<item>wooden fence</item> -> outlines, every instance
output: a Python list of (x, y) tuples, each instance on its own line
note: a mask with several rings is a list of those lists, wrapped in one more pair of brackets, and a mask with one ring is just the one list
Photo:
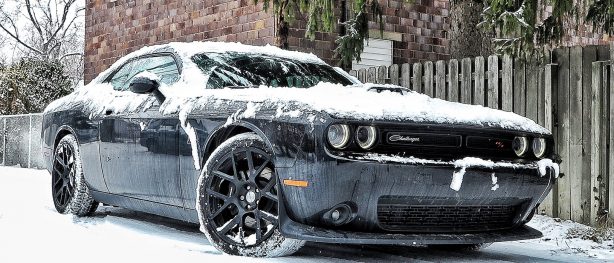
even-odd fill
[(509, 56), (498, 56), (467, 58), (456, 60), (416, 63), (369, 68), (349, 72), (363, 82), (397, 84), (430, 96), (456, 102), (480, 105), (513, 112), (531, 119), (552, 131), (556, 142), (556, 149), (562, 160), (561, 167), (562, 176), (553, 190), (540, 207), (540, 212), (557, 217), (595, 225), (599, 219), (605, 219), (610, 211), (609, 217), (614, 219), (614, 150), (609, 146), (614, 144), (614, 121), (610, 118), (614, 113), (614, 81), (614, 71), (610, 57), (614, 58), (614, 43), (611, 48), (607, 46), (596, 46), (561, 48), (548, 55), (541, 63), (513, 58)]

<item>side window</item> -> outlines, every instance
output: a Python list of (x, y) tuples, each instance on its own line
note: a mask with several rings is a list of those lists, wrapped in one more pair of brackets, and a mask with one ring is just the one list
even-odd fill
[(113, 76), (108, 82), (112, 85), (114, 90), (123, 90), (123, 87), (127, 80), (131, 72), (133, 64), (134, 63), (131, 62), (124, 64)]
[(125, 89), (127, 89), (131, 80), (137, 75), (142, 72), (147, 71), (155, 74), (160, 77), (161, 83), (168, 85), (174, 84), (179, 78), (179, 74), (178, 67), (173, 57), (169, 56), (156, 56), (154, 57), (148, 57), (140, 59), (135, 62), (132, 70), (128, 77), (126, 82)]

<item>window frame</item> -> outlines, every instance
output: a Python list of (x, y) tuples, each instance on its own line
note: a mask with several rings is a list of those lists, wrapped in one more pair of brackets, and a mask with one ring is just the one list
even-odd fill
[[(180, 79), (182, 75), (182, 66), (181, 59), (179, 59), (175, 53), (171, 52), (156, 52), (152, 53), (143, 55), (131, 58), (126, 61), (120, 66), (116, 69), (111, 72), (101, 83), (110, 83), (114, 76), (124, 67), (129, 64), (139, 60), (144, 59), (156, 57), (162, 57), (167, 56), (173, 59), (178, 70), (178, 75)], [(129, 89), (123, 90), (117, 90), (114, 88), (115, 91), (121, 91), (119, 92), (129, 91)], [(132, 73), (132, 68), (131, 71)]]

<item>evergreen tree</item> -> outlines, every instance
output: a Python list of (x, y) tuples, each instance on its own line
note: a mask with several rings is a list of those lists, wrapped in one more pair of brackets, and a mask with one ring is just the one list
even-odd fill
[[(559, 44), (567, 29), (576, 27), (585, 21), (593, 23), (595, 30), (610, 34), (614, 33), (614, 0), (597, 0), (593, 1), (571, 0), (451, 0), (451, 15), (450, 47), (453, 57), (460, 57), (482, 55), (495, 51), (499, 53), (520, 54), (532, 54), (545, 48), (551, 48)], [(262, 1), (267, 10), (272, 6), (279, 22), (277, 46), (287, 48), (288, 23), (299, 17), (307, 19), (306, 37), (313, 39), (316, 31), (332, 32), (339, 15), (334, 12), (334, 8), (339, 4), (340, 0), (253, 0), (257, 3)], [(337, 40), (337, 47), (335, 51), (343, 65), (350, 65), (353, 59), (360, 60), (360, 54), (364, 48), (364, 40), (369, 37), (369, 21), (374, 21), (383, 26), (381, 7), (377, 0), (346, 0), (350, 14), (348, 20), (342, 23), (343, 28)], [(412, 5), (412, 0), (404, 0), (405, 5)], [(546, 12), (546, 6), (552, 6), (552, 12)]]
[(14, 64), (0, 69), (0, 115), (33, 113), (42, 112), (46, 106), (52, 101), (69, 94), (72, 90), (70, 78), (65, 74), (63, 66), (57, 61), (47, 61), (39, 59), (25, 58)]

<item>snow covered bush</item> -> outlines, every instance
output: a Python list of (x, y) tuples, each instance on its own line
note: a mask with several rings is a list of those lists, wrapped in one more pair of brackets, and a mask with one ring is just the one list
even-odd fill
[(0, 115), (19, 114), (42, 112), (45, 107), (51, 102), (72, 92), (71, 82), (62, 65), (58, 62), (50, 62), (37, 59), (25, 58), (12, 65), (0, 68)]

